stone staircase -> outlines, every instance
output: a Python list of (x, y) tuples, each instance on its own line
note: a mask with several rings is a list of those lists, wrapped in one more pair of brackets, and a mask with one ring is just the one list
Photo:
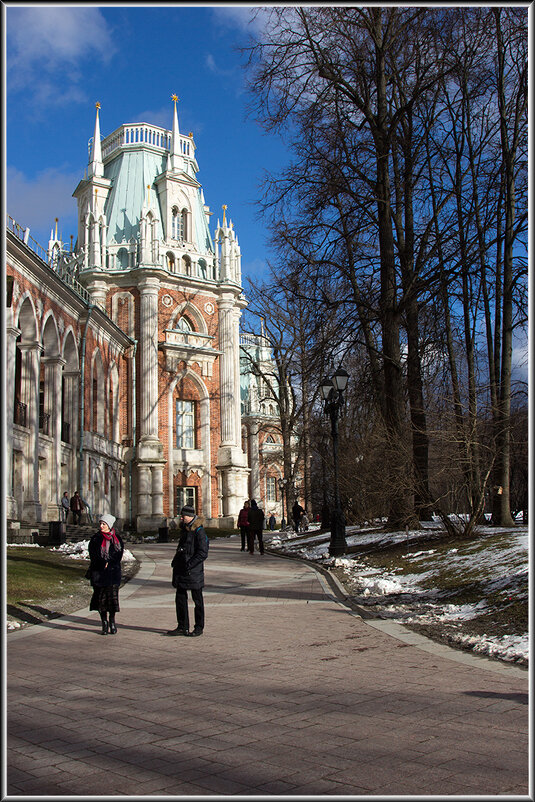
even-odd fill
[[(29, 544), (35, 543), (42, 546), (53, 545), (57, 545), (56, 538), (51, 537), (49, 522), (40, 522), (34, 523), (22, 520), (21, 522), (13, 521), (7, 521), (7, 543)], [(79, 525), (67, 524), (65, 528), (65, 540), (68, 542), (77, 542), (90, 539), (93, 534), (97, 531), (97, 527), (93, 524), (83, 524)]]

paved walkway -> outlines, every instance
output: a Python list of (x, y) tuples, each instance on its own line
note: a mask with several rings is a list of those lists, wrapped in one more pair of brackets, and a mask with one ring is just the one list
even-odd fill
[(169, 638), (163, 634), (176, 623), (169, 568), (175, 544), (154, 544), (133, 550), (144, 561), (137, 577), (121, 590), (117, 636), (101, 637), (98, 614), (87, 610), (7, 635), (7, 797), (48, 795), (305, 796), (503, 795), (528, 796), (528, 672), (466, 656), (414, 637), (404, 629), (364, 620), (339, 602), (322, 576), (305, 564), (268, 555), (240, 553), (237, 538), (211, 542), (206, 571), (206, 630), (201, 638)]

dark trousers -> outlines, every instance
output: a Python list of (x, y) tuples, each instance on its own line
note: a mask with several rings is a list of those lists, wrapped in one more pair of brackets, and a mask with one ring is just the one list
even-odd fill
[[(187, 593), (186, 589), (177, 588), (175, 600), (177, 621), (178, 626), (183, 628), (189, 631), (189, 621)], [(192, 599), (194, 603), (194, 614), (195, 628), (204, 629), (204, 603), (202, 589), (190, 589)]]
[(249, 528), (247, 527), (242, 527), (244, 526), (240, 527), (241, 541), (241, 549), (245, 551), (246, 545), (247, 540), (248, 542), (248, 536)]
[(72, 510), (73, 518), (73, 524), (78, 525), (80, 522), (81, 515), (81, 511), (76, 510)]
[(259, 550), (260, 554), (264, 554), (263, 534), (262, 530), (257, 530), (248, 532), (248, 548), (250, 553), (254, 553), (254, 547), (255, 535), (258, 539)]

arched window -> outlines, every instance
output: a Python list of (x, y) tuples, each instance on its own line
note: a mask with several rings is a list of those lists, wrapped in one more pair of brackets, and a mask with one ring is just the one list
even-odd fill
[(181, 239), (188, 240), (188, 233), (187, 222), (188, 214), (187, 209), (183, 208), (181, 214)]
[(198, 263), (199, 273), (200, 277), (207, 279), (207, 268), (206, 261), (203, 259), (199, 259)]
[(129, 263), (128, 252), (126, 248), (120, 248), (117, 253), (117, 261), (120, 269), (124, 269), (128, 268), (128, 261)]
[(188, 332), (192, 332), (193, 328), (190, 322), (187, 317), (181, 316), (177, 322), (176, 328), (182, 331)]
[(175, 257), (173, 253), (171, 252), (167, 252), (166, 254), (167, 264), (168, 271), (175, 272)]
[(180, 220), (178, 212), (178, 209), (175, 205), (172, 209), (172, 226), (171, 237), (176, 240), (180, 239), (179, 232), (180, 224)]

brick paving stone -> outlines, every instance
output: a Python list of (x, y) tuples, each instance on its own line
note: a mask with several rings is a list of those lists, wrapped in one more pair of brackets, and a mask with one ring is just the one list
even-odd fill
[[(206, 569), (206, 630), (202, 639), (172, 639), (163, 636), (176, 622), (168, 568), (175, 544), (144, 544), (144, 578), (123, 591), (118, 636), (102, 649), (96, 615), (85, 610), (7, 637), (7, 793), (69, 796), (78, 794), (204, 796), (211, 795), (412, 795), (438, 793), (527, 794), (528, 672), (500, 670), (487, 661), (459, 662), (458, 654), (442, 649), (432, 653), (400, 641), (361, 619), (328, 593), (312, 567), (270, 556), (244, 562), (232, 538), (213, 541)], [(111, 661), (122, 681), (96, 691), (85, 686), (85, 675), (101, 676)], [(39, 665), (39, 687), (27, 671), (31, 665)], [(55, 769), (44, 776), (47, 764)]]

